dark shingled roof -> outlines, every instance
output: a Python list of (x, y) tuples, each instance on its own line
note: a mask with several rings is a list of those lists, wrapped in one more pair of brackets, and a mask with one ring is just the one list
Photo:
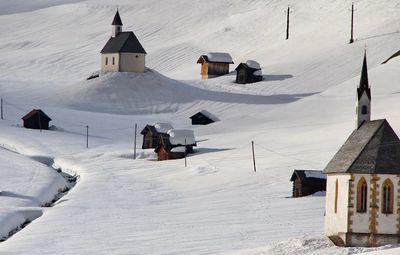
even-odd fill
[(316, 170), (297, 170), (295, 169), (291, 177), (290, 181), (295, 181), (298, 176), (302, 182), (311, 182), (320, 181), (318, 180), (326, 181), (326, 176), (322, 171)]
[(48, 116), (40, 109), (34, 109), (31, 111), (23, 117), (21, 118), (24, 120), (30, 119), (31, 118), (38, 114), (40, 114), (40, 117), (48, 120), (49, 121), (53, 120)]
[(366, 92), (367, 95), (370, 100), (371, 100), (371, 92), (368, 79), (368, 74), (367, 63), (366, 54), (365, 52), (363, 63), (361, 75), (359, 87), (358, 86), (357, 91), (358, 99), (360, 99), (363, 93)]
[(115, 15), (113, 20), (112, 25), (118, 25), (122, 26), (123, 25), (119, 14), (119, 13), (118, 9)]
[(129, 31), (125, 32), (118, 33), (116, 37), (111, 37), (101, 51), (101, 53), (118, 53), (122, 52), (131, 53), (140, 53), (147, 54), (143, 47), (133, 32)]
[(358, 129), (354, 131), (328, 164), (323, 172), (327, 173), (353, 173), (376, 174), (400, 174), (400, 140), (386, 119), (366, 122)]

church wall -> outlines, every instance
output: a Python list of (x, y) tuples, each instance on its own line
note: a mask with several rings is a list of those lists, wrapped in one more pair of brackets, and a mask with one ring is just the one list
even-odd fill
[[(327, 179), (326, 195), (325, 228), (325, 232), (327, 236), (337, 236), (341, 233), (346, 233), (348, 228), (348, 209), (347, 211), (349, 200), (349, 181), (351, 177), (350, 174), (328, 174)], [(338, 189), (337, 206), (337, 210), (335, 214), (336, 180), (338, 180)]]
[[(101, 70), (104, 71), (111, 71), (118, 72), (119, 70), (119, 55), (118, 53), (115, 53), (111, 54), (102, 54), (101, 57)], [(112, 61), (114, 56), (114, 65)], [(106, 62), (106, 58), (108, 58), (107, 65)]]
[(145, 70), (145, 54), (139, 53), (121, 53), (120, 66), (120, 71), (123, 72), (130, 72), (143, 73)]
[[(399, 216), (398, 207), (397, 201), (398, 202), (397, 196), (398, 198), (398, 191), (399, 185), (398, 187), (399, 178), (395, 175), (379, 175), (380, 178), (378, 182), (379, 184), (379, 200), (378, 207), (379, 205), (378, 217), (378, 221), (377, 219), (378, 224), (377, 229), (378, 233), (391, 234), (397, 234), (398, 232), (397, 221)], [(394, 189), (393, 192), (394, 201), (393, 206), (393, 213), (387, 214), (382, 213), (382, 188), (384, 182), (388, 177), (392, 181)]]
[[(368, 233), (369, 231), (369, 226), (370, 210), (369, 210), (371, 202), (370, 203), (371, 195), (371, 175), (367, 174), (353, 174), (354, 178), (354, 194), (351, 205), (352, 204), (353, 205), (352, 210), (354, 213), (352, 219), (352, 231), (356, 233)], [(361, 178), (364, 178), (367, 184), (367, 198), (368, 196), (367, 203), (367, 211), (365, 212), (357, 212), (357, 187), (359, 182)]]

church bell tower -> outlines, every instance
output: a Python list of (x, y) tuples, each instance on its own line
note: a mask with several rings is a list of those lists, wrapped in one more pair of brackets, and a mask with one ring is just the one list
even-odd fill
[(123, 26), (119, 13), (118, 9), (114, 17), (112, 24), (112, 37), (116, 37), (118, 34), (122, 32), (122, 26)]
[(360, 81), (360, 83), (357, 89), (357, 95), (356, 112), (357, 116), (356, 125), (356, 129), (357, 129), (365, 122), (367, 122), (371, 120), (371, 90), (369, 85), (368, 76), (367, 64), (366, 53), (364, 55), (364, 59), (362, 69)]

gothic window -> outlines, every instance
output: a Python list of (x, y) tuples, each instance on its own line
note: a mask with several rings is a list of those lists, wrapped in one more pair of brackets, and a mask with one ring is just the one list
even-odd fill
[(367, 114), (367, 108), (364, 104), (362, 107), (362, 114)]
[(393, 213), (393, 183), (388, 179), (386, 179), (383, 184), (382, 187), (382, 213), (388, 214)]
[(115, 65), (115, 57), (113, 57), (112, 60), (112, 65)]
[(367, 183), (364, 178), (361, 178), (357, 186), (357, 212), (361, 212), (362, 213), (367, 211)]
[(334, 212), (337, 213), (338, 201), (338, 179), (336, 179), (335, 188), (335, 199), (334, 203), (335, 201), (334, 208)]
[(106, 57), (105, 60), (105, 65), (108, 65), (108, 57)]

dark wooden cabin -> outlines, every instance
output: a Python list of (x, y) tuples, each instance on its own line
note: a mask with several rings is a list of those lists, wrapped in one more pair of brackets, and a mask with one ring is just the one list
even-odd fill
[(206, 125), (219, 121), (219, 119), (207, 111), (203, 110), (199, 112), (190, 117), (193, 126), (194, 125)]
[(152, 125), (146, 125), (144, 129), (142, 130), (140, 134), (143, 135), (143, 140), (142, 149), (146, 149), (155, 148), (158, 146), (160, 137), (164, 136), (168, 136), (167, 133), (168, 130), (173, 128), (170, 124), (166, 123), (156, 123)]
[(236, 69), (235, 70), (237, 71), (236, 78), (236, 83), (241, 84), (253, 83), (257, 82), (262, 81), (263, 77), (261, 72), (261, 68), (259, 67), (258, 63), (254, 61), (255, 65), (249, 64), (248, 62), (244, 63), (240, 63)]
[(49, 128), (49, 123), (52, 119), (48, 116), (40, 109), (33, 109), (33, 110), (29, 112), (29, 113), (22, 117), (23, 122), (23, 126), (26, 128), (33, 129), (41, 129), (48, 130)]
[(205, 79), (212, 78), (224, 75), (229, 73), (229, 65), (234, 63), (231, 56), (227, 53), (221, 53), (217, 52), (219, 53), (209, 53), (205, 55), (201, 55), (196, 63), (201, 64), (201, 71), (202, 79)]
[[(194, 139), (194, 135), (190, 135), (192, 136), (187, 138), (188, 142), (186, 145), (180, 141), (178, 141), (183, 139), (177, 139), (171, 138), (172, 133), (168, 132), (171, 133), (166, 135), (168, 136), (160, 136), (158, 145), (155, 149), (155, 153), (157, 153), (157, 157), (158, 161), (167, 160), (180, 159), (185, 157), (185, 155), (189, 154), (194, 152), (193, 147), (197, 145)], [(174, 130), (175, 133), (179, 130)]]
[(326, 191), (326, 175), (322, 171), (308, 170), (294, 170), (294, 171), (290, 180), (293, 182), (293, 192), (292, 197), (301, 197), (310, 195), (315, 193), (319, 191)]

